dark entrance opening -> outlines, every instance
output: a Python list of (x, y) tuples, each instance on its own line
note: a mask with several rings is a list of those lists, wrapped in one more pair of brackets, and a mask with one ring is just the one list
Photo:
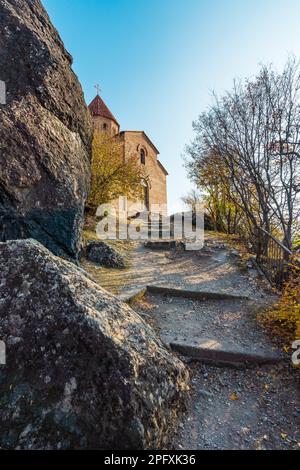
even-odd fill
[(145, 182), (143, 182), (143, 197), (145, 210), (149, 211), (149, 188), (147, 183)]

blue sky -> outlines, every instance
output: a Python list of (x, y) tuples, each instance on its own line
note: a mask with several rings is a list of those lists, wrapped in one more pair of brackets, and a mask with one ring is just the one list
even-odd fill
[(120, 123), (123, 130), (144, 130), (160, 151), (160, 159), (169, 171), (168, 186), (169, 211), (179, 210), (180, 198), (192, 187), (185, 174), (182, 158), (185, 145), (192, 139), (192, 122), (211, 103), (213, 90), (219, 94), (231, 87), (233, 79), (254, 75), (260, 62), (273, 63), (280, 68), (290, 53), (300, 58), (300, 35), (299, 30), (300, 0), (43, 0), (44, 5), (74, 60), (73, 67), (81, 82), (88, 104), (95, 95), (94, 84), (99, 83), (102, 89), (101, 96)]

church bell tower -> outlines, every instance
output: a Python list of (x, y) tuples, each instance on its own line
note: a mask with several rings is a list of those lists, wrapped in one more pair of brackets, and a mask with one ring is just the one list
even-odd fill
[(118, 122), (106, 105), (102, 99), (99, 94), (99, 90), (97, 88), (97, 95), (89, 105), (88, 107), (92, 116), (93, 121), (95, 130), (106, 133), (110, 136), (118, 135), (120, 131), (120, 126)]

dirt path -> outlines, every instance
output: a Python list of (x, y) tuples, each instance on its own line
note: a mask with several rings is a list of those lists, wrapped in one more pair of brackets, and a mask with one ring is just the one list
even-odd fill
[(252, 270), (242, 273), (237, 266), (238, 259), (232, 251), (227, 249), (211, 235), (207, 241), (211, 247), (205, 253), (191, 252), (181, 252), (173, 253), (168, 250), (152, 250), (145, 248), (142, 242), (130, 242), (125, 255), (130, 261), (130, 268), (123, 270), (115, 270), (103, 268), (86, 260), (82, 260), (82, 265), (104, 288), (118, 295), (133, 293), (148, 285), (159, 284), (159, 285), (192, 290), (215, 291), (240, 295), (247, 295), (254, 299), (258, 299), (267, 295), (261, 286), (256, 285), (256, 272)]
[(238, 346), (242, 350), (268, 352), (277, 349), (258, 324), (256, 317), (258, 306), (264, 303), (255, 301), (235, 300), (197, 300), (173, 297), (169, 295), (148, 294), (139, 304), (140, 313), (147, 316), (166, 344), (175, 343), (185, 343), (197, 346), (199, 339), (211, 339), (221, 344), (226, 340), (226, 347), (234, 349)]
[[(243, 368), (219, 367), (203, 364), (181, 356), (190, 369), (191, 379), (191, 393), (183, 419), (176, 433), (173, 445), (174, 449), (300, 449), (300, 375), (298, 370), (292, 368), (288, 356), (281, 364), (266, 366), (255, 366)], [(156, 330), (167, 346), (173, 341), (195, 343), (203, 336), (221, 341), (226, 338), (227, 343), (247, 349), (252, 352), (258, 350), (268, 352), (274, 349), (274, 345), (257, 323), (253, 301), (247, 302), (241, 300), (231, 301), (197, 301), (149, 294), (133, 306)]]
[(174, 444), (174, 449), (300, 449), (300, 426), (299, 371), (292, 370), (289, 364), (239, 370), (227, 368), (221, 368), (195, 363), (190, 365), (191, 378), (191, 397), (187, 406), (187, 411), (175, 437)]
[[(234, 299), (226, 300), (196, 300), (157, 294), (148, 294), (132, 307), (153, 326), (168, 348), (173, 341), (197, 345), (200, 338), (208, 338), (220, 343), (225, 339), (227, 344), (252, 351), (274, 352), (275, 346), (256, 321), (257, 309), (274, 301), (274, 296), (258, 278), (254, 269), (241, 269), (237, 254), (216, 240), (210, 240), (208, 249), (202, 254), (189, 252), (151, 251), (139, 243), (132, 244), (130, 252), (131, 267), (125, 271), (105, 270), (85, 262), (84, 267), (107, 289), (122, 296), (132, 294), (149, 285), (196, 291), (216, 292), (230, 294), (248, 296), (249, 300)], [(186, 411), (174, 438), (173, 449), (300, 449), (300, 379), (299, 370), (292, 369), (290, 357), (275, 365), (240, 368), (218, 367), (194, 361), (185, 356), (181, 358), (186, 362), (191, 374), (191, 391)]]

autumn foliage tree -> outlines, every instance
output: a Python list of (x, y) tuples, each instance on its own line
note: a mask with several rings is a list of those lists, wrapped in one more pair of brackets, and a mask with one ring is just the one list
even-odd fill
[[(271, 66), (261, 66), (257, 76), (243, 82), (234, 82), (233, 88), (221, 97), (216, 97), (211, 107), (200, 115), (197, 121), (193, 123), (195, 137), (192, 143), (187, 147), (185, 164), (191, 179), (203, 193), (206, 209), (213, 220), (217, 230), (243, 235), (250, 243), (256, 254), (261, 253), (268, 255), (268, 238), (272, 235), (281, 241), (290, 252), (297, 246), (300, 232), (300, 64), (291, 57), (282, 72), (278, 72)], [(286, 283), (280, 301), (267, 312), (266, 318), (270, 326), (279, 330), (289, 338), (300, 337), (300, 277), (299, 260), (290, 267), (293, 272)]]
[(87, 209), (95, 209), (100, 205), (104, 203), (108, 203), (121, 196), (126, 196), (128, 199), (135, 200), (141, 197), (141, 178), (143, 177), (141, 169), (136, 158), (131, 154), (124, 155), (124, 145), (118, 136), (112, 137), (102, 133), (96, 132), (94, 136), (92, 149), (91, 180), (91, 188), (87, 203)]
[(300, 66), (294, 59), (289, 59), (282, 73), (277, 72), (270, 66), (262, 66), (257, 76), (253, 79), (234, 83), (233, 89), (220, 98), (216, 97), (209, 110), (201, 114), (193, 126), (195, 133), (194, 141), (187, 148), (186, 166), (190, 177), (206, 193), (208, 210), (211, 211), (219, 225), (230, 222), (231, 229), (246, 231), (255, 235), (260, 227), (279, 237), (290, 250), (296, 234), (299, 230), (300, 208)]

